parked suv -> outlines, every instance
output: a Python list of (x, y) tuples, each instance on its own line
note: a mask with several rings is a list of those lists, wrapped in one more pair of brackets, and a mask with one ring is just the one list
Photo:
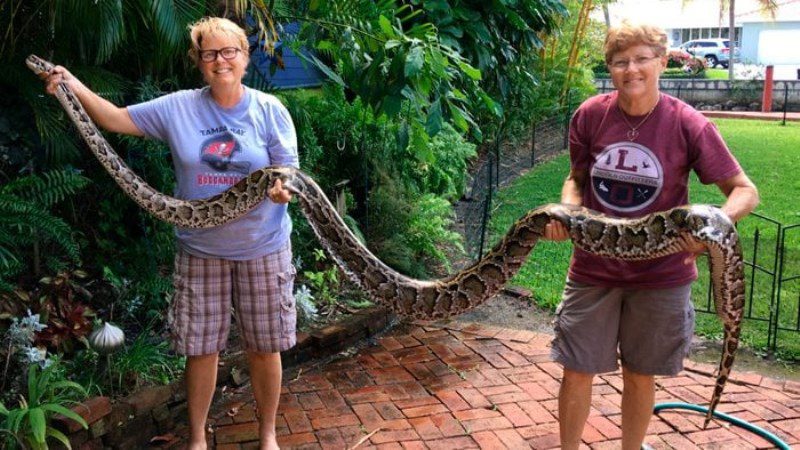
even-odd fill
[[(718, 64), (727, 69), (730, 59), (731, 53), (730, 42), (728, 39), (695, 39), (682, 44), (678, 47), (699, 58), (704, 58), (709, 68), (715, 68)], [(734, 62), (738, 54), (738, 49), (734, 49)]]

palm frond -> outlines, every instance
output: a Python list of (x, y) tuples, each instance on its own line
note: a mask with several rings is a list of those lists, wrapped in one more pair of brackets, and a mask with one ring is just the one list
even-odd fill
[(117, 104), (123, 103), (124, 92), (130, 87), (128, 81), (118, 74), (102, 68), (93, 66), (80, 66), (70, 69), (82, 82), (99, 95)]
[(6, 233), (17, 232), (17, 239), (24, 243), (26, 237), (38, 236), (40, 239), (54, 243), (63, 249), (69, 258), (77, 261), (79, 257), (79, 248), (72, 235), (73, 230), (66, 222), (50, 213), (34, 203), (21, 200), (11, 195), (0, 196), (0, 228), (4, 228)]
[(33, 202), (47, 208), (76, 193), (89, 184), (90, 180), (82, 175), (77, 171), (72, 169), (62, 169), (45, 172), (40, 175), (33, 174), (13, 180), (0, 188), (0, 194), (13, 195), (21, 199)]
[(72, 54), (78, 53), (84, 62), (98, 64), (106, 62), (114, 52), (125, 40), (125, 30), (122, 0), (97, 0), (90, 2), (79, 0), (62, 0), (53, 2), (52, 19), (55, 26), (55, 35), (65, 37), (64, 41), (55, 43), (59, 45), (77, 45), (77, 53), (73, 48)]
[(0, 228), (0, 278), (2, 273), (10, 273), (18, 271), (22, 266), (21, 261), (14, 254), (15, 235), (13, 233), (9, 233), (7, 229)]
[(146, 44), (150, 49), (150, 57), (157, 66), (164, 66), (172, 62), (187, 50), (189, 42), (187, 30), (188, 25), (211, 13), (208, 2), (185, 0), (140, 0), (136, 2), (128, 2), (127, 6), (132, 9), (130, 13), (136, 12), (142, 19), (142, 25), (147, 28), (146, 32), (136, 32), (135, 34), (141, 37), (148, 36), (153, 41)]

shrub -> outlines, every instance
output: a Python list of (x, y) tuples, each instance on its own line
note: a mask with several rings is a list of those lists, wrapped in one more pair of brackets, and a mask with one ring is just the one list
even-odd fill
[(703, 72), (697, 74), (687, 72), (683, 69), (675, 68), (670, 68), (672, 69), (667, 69), (661, 74), (661, 78), (666, 79), (688, 79), (705, 78), (707, 73)]
[(701, 58), (691, 57), (685, 64), (682, 69), (686, 72), (696, 77), (702, 75), (705, 71), (707, 67), (704, 59)]
[(374, 244), (376, 255), (388, 265), (401, 272), (410, 276), (419, 278), (428, 277), (429, 269), (422, 263), (426, 262), (440, 264), (449, 270), (449, 263), (445, 248), (449, 247), (462, 252), (461, 236), (449, 228), (452, 223), (453, 212), (449, 202), (432, 194), (413, 196), (398, 191), (399, 187), (395, 183), (388, 182), (371, 192), (370, 224), (375, 224), (376, 234)]
[(670, 50), (667, 54), (668, 59), (667, 62), (667, 68), (682, 68), (693, 59), (692, 55), (687, 52), (683, 50), (677, 49)]

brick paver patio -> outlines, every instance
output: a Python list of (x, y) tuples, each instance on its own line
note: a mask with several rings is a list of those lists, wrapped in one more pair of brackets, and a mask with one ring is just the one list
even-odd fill
[[(279, 442), (283, 448), (308, 449), (378, 449), (553, 448), (558, 447), (557, 392), (562, 369), (549, 359), (549, 335), (459, 322), (430, 324), (420, 323), (398, 327), (374, 345), (331, 363), (306, 365), (294, 379), (284, 380), (278, 423)], [(800, 383), (779, 381), (749, 373), (734, 372), (718, 409), (773, 432), (790, 445), (800, 444)], [(664, 411), (653, 418), (646, 441), (655, 448), (752, 449), (773, 447), (767, 440), (719, 421), (702, 430), (703, 415), (685, 410)], [(620, 447), (621, 374), (597, 377), (593, 392), (593, 405), (583, 439), (587, 449), (615, 449)], [(214, 407), (212, 440), (218, 450), (257, 448), (257, 429), (253, 404), (237, 401), (237, 395), (229, 395)], [(705, 404), (711, 396), (714, 366), (687, 362), (687, 369), (678, 376), (657, 379), (657, 403), (674, 401)], [(251, 399), (251, 393), (243, 391), (240, 398)]]

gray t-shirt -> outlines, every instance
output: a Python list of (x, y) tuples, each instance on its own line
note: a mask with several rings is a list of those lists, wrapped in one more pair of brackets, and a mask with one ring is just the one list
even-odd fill
[[(164, 141), (171, 147), (177, 182), (175, 197), (183, 199), (202, 199), (218, 194), (260, 168), (273, 165), (298, 167), (297, 142), (294, 126), (287, 110), (276, 97), (246, 87), (241, 101), (232, 108), (223, 108), (213, 101), (207, 88), (175, 92), (144, 103), (128, 106), (128, 111), (135, 125), (148, 137)], [(268, 199), (247, 214), (231, 222), (214, 228), (202, 229), (177, 228), (176, 232), (180, 246), (189, 253), (197, 256), (242, 260), (254, 259), (279, 250), (289, 239), (292, 227), (286, 205), (273, 203)]]

